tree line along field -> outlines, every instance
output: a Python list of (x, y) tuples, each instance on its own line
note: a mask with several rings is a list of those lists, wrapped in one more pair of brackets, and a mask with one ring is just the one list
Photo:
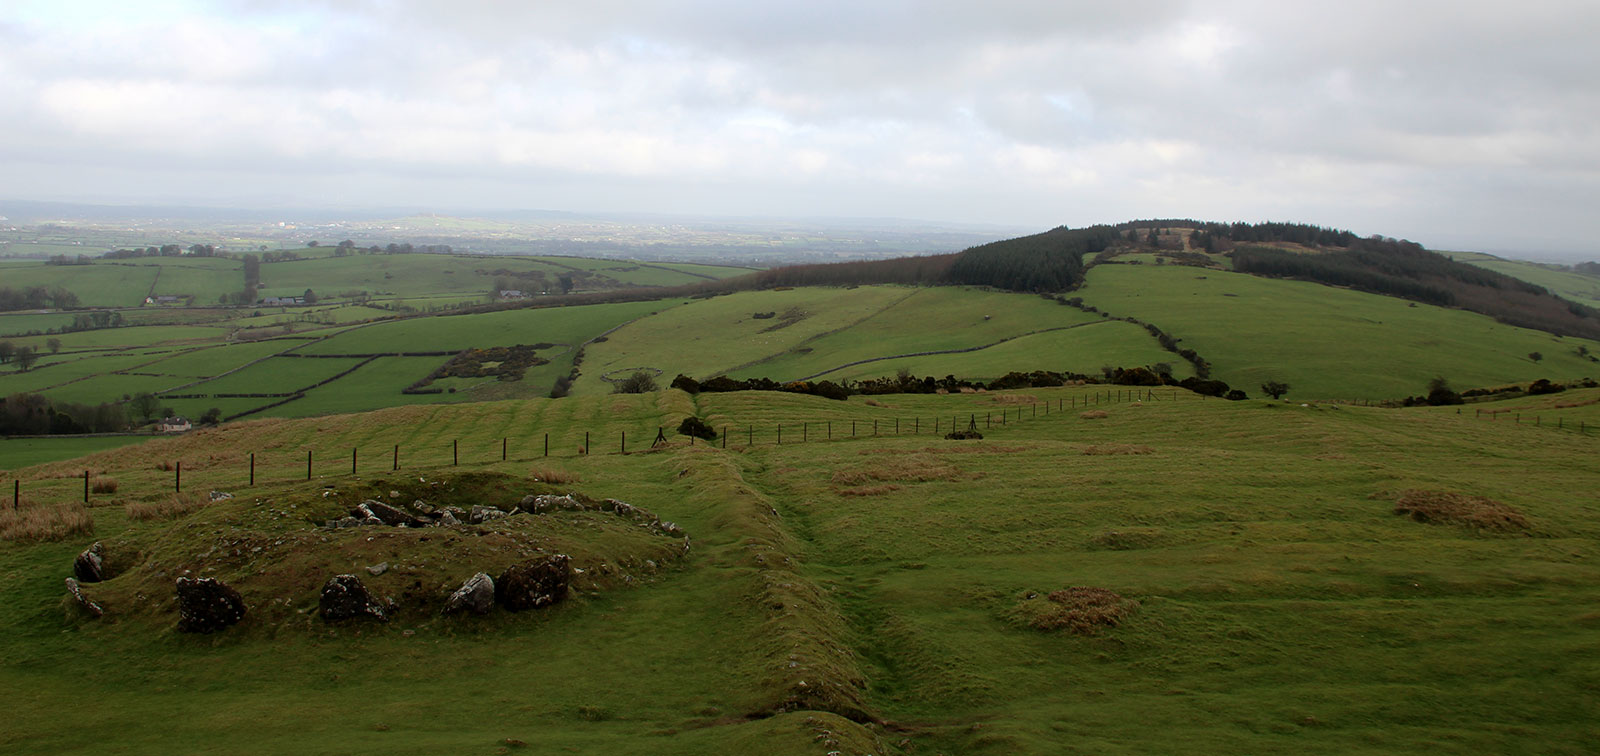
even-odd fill
[[(1390, 753), (1404, 751), (1586, 753), (1600, 733), (1594, 686), (1600, 682), (1596, 530), (1586, 492), (1596, 477), (1595, 436), (1572, 432), (1573, 420), (1596, 417), (1600, 389), (1510, 400), (1503, 406), (1545, 418), (1539, 427), (1442, 408), (1388, 409), (1265, 401), (1225, 402), (1170, 389), (1116, 402), (1095, 386), (968, 394), (825, 398), (759, 392), (689, 395), (680, 391), (388, 409), (349, 417), (257, 420), (14, 471), (42, 502), (74, 500), (83, 469), (122, 481), (116, 496), (96, 495), (94, 533), (52, 543), (0, 543), (0, 680), (30, 694), (11, 701), (6, 728), (15, 753), (59, 753), (111, 742), (129, 753), (229, 748), (246, 752), (437, 753), (508, 747), (624, 753), (1158, 753)], [(558, 490), (622, 499), (681, 525), (693, 548), (658, 571), (611, 582), (589, 561), (568, 600), (549, 609), (477, 618), (399, 611), (394, 622), (326, 624), (315, 616), (318, 589), (328, 575), (347, 571), (405, 602), (452, 588), (477, 568), (435, 545), (364, 530), (348, 541), (295, 515), (332, 497), (437, 484), (431, 499), (490, 473), (561, 480)], [(169, 582), (180, 566), (232, 581), (253, 605), (242, 624), (211, 637), (179, 634), (169, 601), (138, 602), (118, 581)], [(65, 601), (61, 582), (77, 552), (94, 539), (143, 551), (128, 573), (83, 590), (107, 604), (107, 617), (88, 621)], [(762, 428), (753, 447), (733, 432), (728, 448), (675, 436), (665, 449), (576, 453), (583, 438), (647, 437), (691, 414), (718, 428)], [(1396, 503), (1416, 491), (1490, 499), (1508, 517), (1505, 529), (1396, 515)], [(186, 486), (236, 495), (170, 519), (132, 520), (122, 505), (171, 496), (155, 461), (183, 461)], [(516, 515), (510, 521), (568, 542), (578, 555), (609, 547), (604, 523), (581, 515)], [(976, 442), (886, 431), (893, 419), (997, 416)], [(1052, 593), (1118, 596), (1114, 622), (1050, 625)], [(834, 439), (777, 442), (773, 428), (832, 423)], [(275, 570), (277, 541), (292, 541), (301, 571)], [(470, 544), (497, 537), (499, 526), (461, 526)], [(88, 696), (101, 704), (69, 721), (58, 712)], [(257, 453), (257, 487), (241, 477), (250, 452)], [(316, 453), (314, 481), (302, 480), (305, 451)], [(472, 709), (480, 715), (440, 719), (426, 712)], [(839, 433), (878, 420), (879, 435)], [(403, 447), (400, 474), (389, 471), (393, 444)], [(359, 474), (349, 475), (349, 449), (361, 449)]]

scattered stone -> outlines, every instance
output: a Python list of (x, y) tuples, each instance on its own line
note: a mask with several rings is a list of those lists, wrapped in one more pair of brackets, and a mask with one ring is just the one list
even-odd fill
[(412, 515), (396, 507), (374, 500), (367, 500), (358, 505), (351, 513), (353, 516), (376, 519), (384, 525), (416, 527), (424, 524)]
[(520, 611), (548, 606), (564, 599), (568, 591), (568, 583), (571, 572), (570, 559), (566, 554), (558, 554), (539, 559), (532, 560), (509, 567), (495, 582), (496, 600), (509, 611)]
[(65, 583), (67, 590), (76, 603), (86, 612), (94, 618), (101, 618), (104, 614), (104, 610), (99, 604), (89, 599), (82, 593), (79, 581), (72, 578), (66, 578)]
[(382, 562), (378, 564), (369, 566), (366, 569), (372, 576), (379, 576), (385, 573), (389, 568), (389, 564), (386, 562)]
[(351, 528), (360, 527), (368, 523), (363, 519), (359, 519), (353, 516), (346, 516), (341, 518), (327, 521), (324, 526), (329, 529)]
[(178, 629), (183, 632), (208, 634), (222, 630), (239, 622), (247, 611), (239, 592), (214, 578), (200, 578), (178, 577), (175, 584), (180, 614)]
[(333, 576), (323, 587), (319, 603), (319, 612), (325, 621), (338, 621), (363, 616), (367, 616), (380, 621), (388, 621), (387, 613), (383, 605), (376, 601), (356, 576), (347, 574)]
[(462, 523), (450, 510), (444, 510), (436, 524), (441, 526), (457, 526)]
[(400, 496), (400, 491), (391, 489), (389, 493), (389, 498), (396, 498)]
[(507, 513), (497, 508), (483, 505), (473, 505), (468, 516), (468, 521), (474, 524), (478, 524), (503, 517), (507, 516)]
[(105, 580), (102, 542), (96, 541), (76, 557), (73, 567), (73, 573), (77, 581), (87, 583), (100, 582)]
[(496, 583), (488, 574), (480, 572), (472, 576), (447, 598), (443, 611), (447, 615), (465, 611), (480, 615), (488, 614), (494, 607), (496, 596)]
[(232, 499), (234, 495), (228, 492), (218, 491), (213, 490), (209, 492), (208, 497), (211, 502), (215, 502)]
[(436, 515), (437, 509), (419, 499), (418, 499), (413, 501), (411, 506), (413, 510), (422, 515), (427, 516)]
[(585, 509), (584, 505), (574, 497), (570, 495), (557, 496), (553, 495), (532, 495), (524, 497), (518, 505), (522, 510), (535, 514), (543, 514), (559, 510), (572, 511), (581, 511)]

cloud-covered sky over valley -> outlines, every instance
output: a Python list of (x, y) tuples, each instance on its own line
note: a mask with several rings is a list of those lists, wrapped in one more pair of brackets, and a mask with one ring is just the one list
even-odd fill
[(1600, 196), (1600, 43), (1600, 5), (1592, 2), (830, 2), (532, 2), (364, 0), (111, 3), (22, 0), (0, 19), (0, 197), (84, 202), (423, 208), (444, 211), (522, 208), (729, 215), (884, 216), (1039, 227), (1173, 216), (1226, 220), (1294, 220), (1413, 238), (1432, 246), (1582, 255), (1594, 251), (1588, 217)]

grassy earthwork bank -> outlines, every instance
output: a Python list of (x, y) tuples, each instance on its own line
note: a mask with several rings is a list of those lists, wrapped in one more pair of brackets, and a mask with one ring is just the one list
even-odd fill
[[(81, 499), (81, 473), (118, 479), (118, 491), (93, 496), (94, 531), (57, 541), (0, 543), (0, 685), (14, 691), (1, 732), (9, 753), (209, 751), (383, 753), (485, 752), (702, 753), (1588, 753), (1600, 735), (1600, 567), (1593, 491), (1600, 432), (1573, 430), (1600, 418), (1600, 389), (1508, 400), (1493, 420), (1468, 407), (1383, 409), (1315, 403), (1207, 400), (1181, 391), (1066, 387), (1009, 392), (861, 397), (842, 402), (782, 393), (650, 394), (395, 408), (360, 415), (254, 421), (13, 471), (36, 508)], [(527, 492), (566, 491), (624, 500), (677, 523), (691, 538), (686, 554), (590, 513), (527, 515), (446, 529), (322, 530), (315, 523), (364, 497), (504, 504)], [(551, 609), (476, 617), (438, 617), (439, 598), (478, 569), (493, 573), (523, 552), (560, 548), (575, 559), (574, 595)], [(176, 633), (170, 582), (185, 570), (230, 581), (252, 605), (241, 625), (208, 637)], [(315, 617), (318, 587), (335, 572), (351, 572), (399, 602), (393, 622), (328, 624)], [(73, 556), (94, 539), (105, 543), (118, 576), (84, 588), (108, 613), (91, 621), (63, 597)], [(232, 500), (187, 503), (172, 519), (133, 519), (128, 513), (171, 500), (169, 462), (182, 461), (185, 491), (229, 490)], [(656, 431), (692, 414), (729, 435), (716, 441), (648, 449)], [(943, 440), (951, 422), (983, 432), (981, 440)], [(1116, 597), (1111, 603), (1077, 606), (1071, 596)], [(257, 486), (245, 480), (250, 452), (257, 453)]]

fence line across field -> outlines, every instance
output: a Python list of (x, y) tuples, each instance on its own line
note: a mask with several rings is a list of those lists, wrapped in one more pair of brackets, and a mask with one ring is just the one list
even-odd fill
[[(1090, 395), (1032, 402), (1026, 407), (1017, 407), (1012, 419), (1012, 407), (982, 412), (982, 429), (988, 429), (1022, 421), (1026, 413), (1029, 419), (1126, 401), (1163, 401), (1154, 389), (1119, 389), (1096, 392)], [(790, 443), (811, 443), (813, 425), (820, 431), (822, 440), (835, 441), (834, 420), (773, 424), (773, 445), (784, 445), (785, 426), (790, 429)], [(896, 417), (889, 420), (873, 418), (869, 430), (863, 420), (849, 420), (849, 434), (839, 433), (838, 439), (907, 435), (901, 423), (906, 418)], [(969, 412), (964, 424), (959, 413), (953, 414), (946, 425), (943, 414), (933, 417), (930, 432), (935, 435), (980, 429), (978, 412)], [(515, 461), (520, 462), (551, 458), (549, 432), (542, 432), (542, 451), (536, 456), (510, 458), (510, 435), (501, 436), (499, 462)], [(638, 444), (630, 451), (626, 430), (619, 430), (617, 453), (623, 455), (656, 448), (668, 443), (666, 426), (658, 426), (655, 438), (641, 450)], [(1513, 410), (1482, 410), (1475, 410), (1475, 418), (1495, 421), (1500, 414), (1512, 414), (1514, 423), (1521, 424), (1521, 413)], [(712, 444), (729, 449), (729, 438), (742, 430), (738, 425), (723, 424), (719, 438)], [(183, 462), (177, 459), (171, 464), (174, 494), (183, 491)], [(315, 480), (315, 449), (306, 449), (304, 481)], [(247, 487), (256, 486), (257, 451), (248, 453)], [(745, 449), (757, 447), (758, 426), (744, 423)], [(450, 467), (461, 466), (460, 439), (450, 440)], [(350, 476), (360, 476), (359, 447), (350, 447)], [(584, 430), (583, 443), (573, 457), (591, 456), (591, 431)], [(91, 470), (83, 470), (83, 503), (91, 503)], [(401, 444), (393, 444), (390, 472), (400, 472)], [(19, 509), (22, 480), (13, 479), (12, 509)], [(922, 416), (909, 419), (909, 435), (922, 435)], [(1576, 431), (1587, 436), (1587, 422), (1580, 420)], [(447, 465), (422, 463), (415, 469), (428, 469)], [(1564, 419), (1558, 417), (1555, 429), (1565, 430)], [(1534, 415), (1533, 425), (1542, 426), (1542, 417)], [(696, 436), (688, 435), (690, 446), (697, 444)], [(274, 482), (301, 480), (298, 476), (292, 479), (279, 478)], [(1169, 398), (1176, 401), (1180, 395), (1174, 390)], [(799, 431), (798, 441), (793, 441), (796, 424)], [(168, 463), (158, 463), (159, 468), (168, 470)], [(1198, 393), (1199, 400), (1214, 398)], [(893, 425), (887, 428), (879, 424), (892, 421)], [(493, 463), (493, 458), (479, 461)]]

